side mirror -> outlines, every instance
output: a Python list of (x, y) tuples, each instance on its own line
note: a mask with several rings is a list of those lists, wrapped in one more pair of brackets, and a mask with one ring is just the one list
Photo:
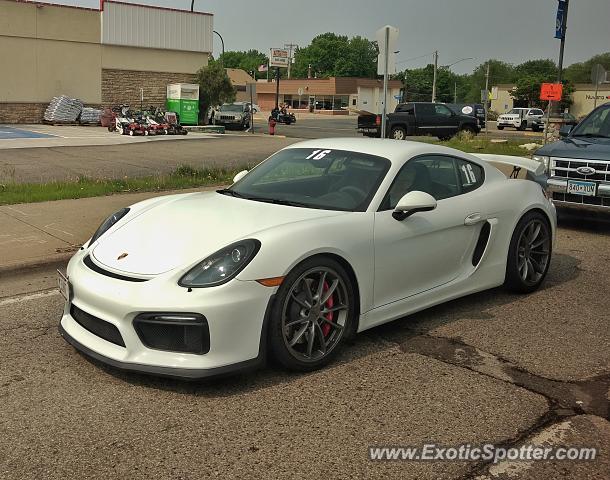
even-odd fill
[(234, 176), (233, 181), (233, 183), (236, 183), (249, 173), (248, 170), (242, 170)]
[(559, 136), (563, 138), (568, 137), (571, 132), (573, 128), (573, 125), (562, 125), (559, 131)]
[(435, 209), (437, 205), (436, 199), (429, 194), (421, 191), (412, 191), (402, 196), (392, 214), (393, 218), (399, 221), (403, 220), (415, 213), (420, 212), (430, 211)]

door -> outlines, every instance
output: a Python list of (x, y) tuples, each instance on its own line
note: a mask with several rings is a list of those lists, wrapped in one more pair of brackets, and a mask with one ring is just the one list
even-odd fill
[[(483, 169), (476, 165), (466, 167), (461, 159), (446, 156), (426, 155), (409, 160), (397, 175), (375, 217), (374, 237), (375, 267), (374, 306), (379, 307), (445, 284), (455, 279), (462, 273), (472, 269), (471, 257), (480, 231), (480, 222), (486, 218), (486, 212), (479, 210), (484, 207), (473, 208), (471, 196), (467, 194), (483, 183)], [(425, 191), (437, 199), (436, 210), (416, 213), (401, 221), (392, 218), (392, 212), (399, 199), (406, 193), (413, 190)]]

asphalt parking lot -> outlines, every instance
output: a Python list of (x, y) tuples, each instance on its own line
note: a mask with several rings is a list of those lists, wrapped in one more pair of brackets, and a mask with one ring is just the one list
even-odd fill
[[(56, 332), (62, 306), (52, 268), (0, 275), (0, 395), (2, 406), (0, 421), (0, 479), (155, 478), (393, 478), (406, 479), (519, 478), (606, 478), (610, 467), (609, 387), (610, 383), (610, 331), (608, 321), (610, 279), (606, 272), (610, 254), (610, 223), (597, 218), (563, 217), (550, 273), (542, 289), (529, 296), (515, 296), (496, 289), (452, 302), (362, 333), (343, 352), (338, 362), (324, 370), (306, 375), (288, 374), (273, 366), (251, 374), (198, 383), (186, 383), (124, 373), (93, 363), (70, 347)], [(514, 447), (523, 444), (596, 446), (602, 450), (594, 462), (503, 462), (491, 466), (482, 462), (373, 462), (366, 457), (370, 445), (420, 445), (429, 441), (445, 445), (495, 443)]]

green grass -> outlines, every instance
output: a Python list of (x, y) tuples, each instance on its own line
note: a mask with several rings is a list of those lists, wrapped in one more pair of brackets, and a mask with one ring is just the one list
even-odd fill
[(428, 139), (417, 140), (429, 143), (437, 144), (457, 149), (469, 153), (481, 153), (505, 155), (510, 155), (530, 157), (532, 153), (523, 148), (519, 147), (520, 144), (529, 143), (524, 141), (518, 142), (493, 143), (488, 139), (484, 138), (483, 133), (475, 137), (467, 135), (458, 135), (447, 141), (439, 141), (432, 137)]
[[(249, 166), (242, 166), (230, 169), (218, 168), (197, 169), (184, 164), (170, 174), (137, 178), (107, 179), (95, 179), (84, 177), (71, 181), (52, 182), (40, 184), (34, 183), (16, 183), (9, 171), (0, 176), (0, 205), (41, 202), (65, 199), (73, 199), (102, 196), (120, 193), (172, 190), (231, 184), (235, 174)], [(443, 145), (471, 153), (483, 153), (524, 156), (529, 156), (530, 152), (518, 146), (517, 142), (493, 143), (481, 135), (474, 137), (466, 135), (459, 135), (448, 141), (441, 142), (431, 137), (420, 141)], [(8, 176), (8, 181), (2, 178)]]
[(196, 169), (189, 166), (179, 166), (172, 174), (135, 178), (111, 179), (94, 179), (83, 177), (73, 181), (50, 182), (41, 184), (27, 183), (4, 182), (0, 178), (0, 205), (23, 203), (31, 203), (67, 199), (73, 199), (102, 196), (120, 193), (128, 193), (182, 189), (198, 187), (223, 185), (232, 183), (232, 179), (236, 173), (249, 167), (244, 166), (232, 169), (214, 168)]

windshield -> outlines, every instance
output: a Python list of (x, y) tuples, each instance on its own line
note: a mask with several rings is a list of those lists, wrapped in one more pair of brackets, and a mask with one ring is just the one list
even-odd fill
[(220, 111), (225, 112), (242, 112), (244, 108), (243, 105), (228, 104), (224, 104), (220, 107)]
[(366, 154), (342, 150), (333, 150), (321, 148), (295, 148), (280, 151), (262, 163), (230, 188), (219, 192), (226, 194), (253, 200), (331, 210), (354, 211), (365, 211), (373, 197), (390, 166), (390, 161), (384, 158)]
[(515, 114), (519, 115), (522, 111), (522, 109), (512, 109), (506, 114)]
[(582, 136), (606, 138), (610, 138), (610, 106), (602, 108), (595, 111), (578, 125), (573, 131), (571, 136)]

